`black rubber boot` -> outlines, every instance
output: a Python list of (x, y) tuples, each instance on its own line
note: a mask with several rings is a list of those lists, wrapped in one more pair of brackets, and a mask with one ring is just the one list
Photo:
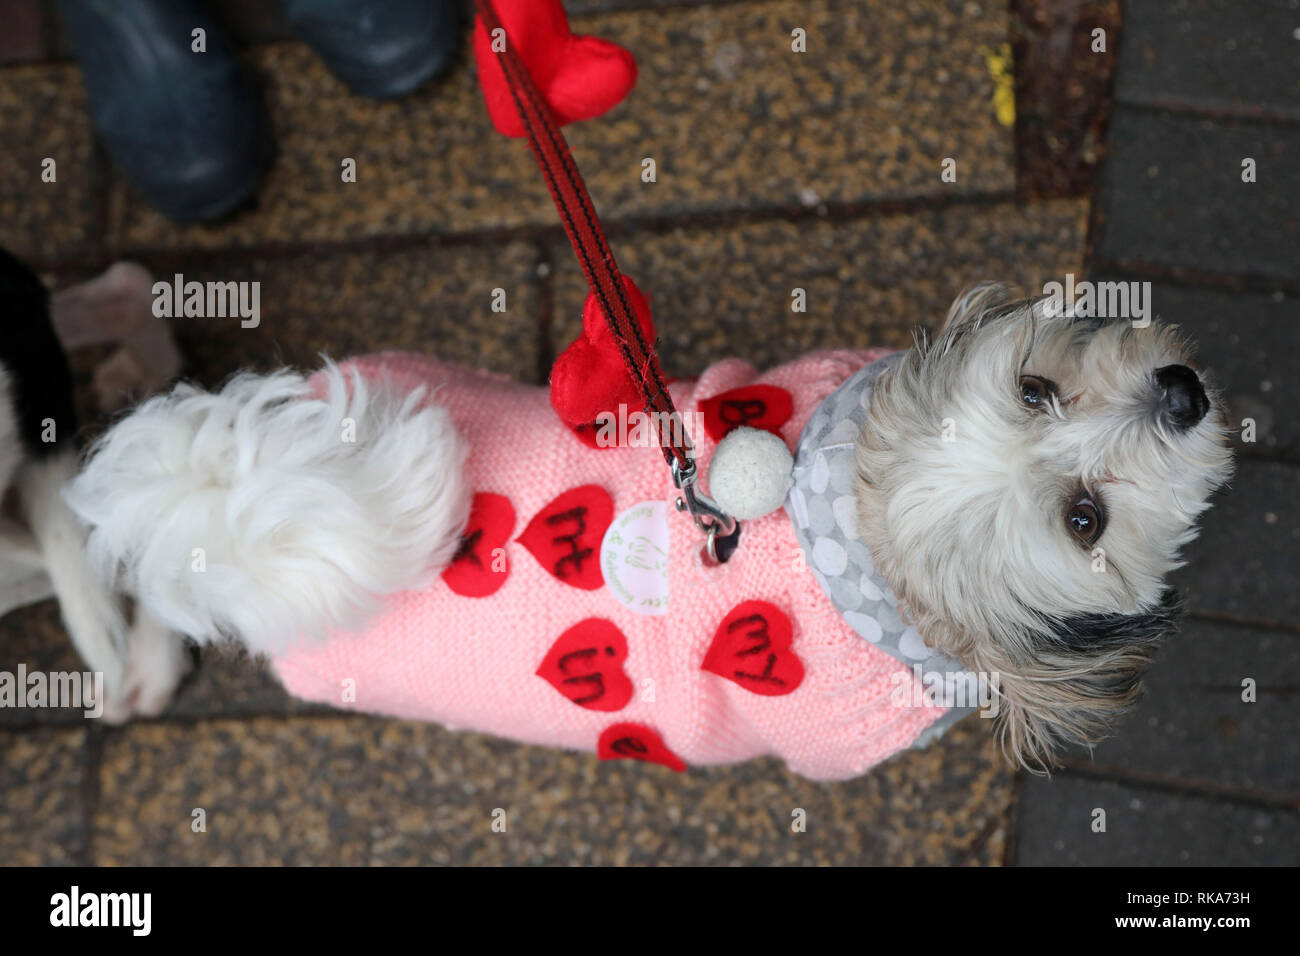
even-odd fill
[(317, 52), (328, 68), (357, 94), (378, 99), (394, 98), (409, 93), (448, 66), (462, 38), (460, 16), (456, 0), (279, 0), (290, 27)]
[[(151, 204), (180, 224), (216, 219), (236, 209), (253, 195), (273, 152), (254, 84), (235, 56), (218, 25), (196, 0), (60, 0), (60, 13), (81, 64), (94, 124), (115, 161)], [(204, 29), (206, 52), (194, 52), (193, 30)]]

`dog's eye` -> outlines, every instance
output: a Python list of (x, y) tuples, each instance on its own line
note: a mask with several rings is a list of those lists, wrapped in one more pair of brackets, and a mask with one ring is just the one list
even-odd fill
[(1049, 406), (1051, 397), (1055, 390), (1054, 384), (1037, 376), (1025, 375), (1019, 379), (1020, 397), (1023, 404), (1032, 408), (1043, 408)]
[(1101, 506), (1089, 496), (1085, 495), (1073, 503), (1066, 512), (1066, 521), (1069, 531), (1081, 542), (1090, 546), (1098, 540), (1104, 527), (1104, 512)]

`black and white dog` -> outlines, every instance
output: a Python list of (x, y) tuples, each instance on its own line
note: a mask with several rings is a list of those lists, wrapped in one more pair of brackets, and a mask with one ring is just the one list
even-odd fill
[(86, 563), (84, 530), (65, 503), (61, 492), (78, 471), (77, 425), (69, 364), (51, 318), (50, 297), (39, 276), (12, 255), (0, 249), (0, 309), (5, 327), (0, 339), (0, 480), (8, 493), (0, 523), (0, 613), (54, 595), (58, 600), (69, 636), (90, 671), (103, 673), (104, 718), (112, 722), (158, 712), (166, 705), (184, 668), (183, 649), (142, 615), (128, 628), (119, 597)]

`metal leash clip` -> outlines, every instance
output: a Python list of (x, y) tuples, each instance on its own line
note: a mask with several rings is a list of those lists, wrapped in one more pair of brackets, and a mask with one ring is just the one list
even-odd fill
[(697, 488), (698, 474), (696, 463), (692, 459), (684, 470), (681, 466), (675, 457), (671, 462), (671, 469), (675, 486), (683, 492), (676, 502), (678, 512), (688, 511), (699, 528), (707, 533), (706, 550), (709, 558), (715, 563), (724, 563), (730, 555), (730, 550), (720, 556), (718, 540), (732, 537), (740, 529), (736, 519), (722, 510), (717, 503)]

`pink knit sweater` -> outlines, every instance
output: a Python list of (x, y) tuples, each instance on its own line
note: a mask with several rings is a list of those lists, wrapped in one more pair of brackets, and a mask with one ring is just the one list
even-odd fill
[[(367, 378), (387, 377), (403, 388), (434, 385), (432, 400), (446, 407), (471, 447), (467, 473), (477, 496), (459, 558), (429, 589), (397, 595), (362, 634), (340, 633), (322, 644), (296, 648), (272, 662), (286, 688), (301, 699), (485, 732), (536, 744), (593, 750), (605, 757), (635, 757), (681, 768), (777, 754), (797, 773), (816, 779), (852, 778), (911, 743), (944, 709), (899, 705), (900, 682), (913, 680), (905, 665), (857, 635), (841, 618), (806, 567), (785, 511), (744, 523), (738, 552), (722, 566), (707, 566), (699, 559), (703, 538), (687, 516), (670, 507), (677, 494), (657, 447), (589, 448), (563, 427), (549, 405), (547, 390), (412, 354), (386, 353), (353, 361)], [(676, 382), (670, 388), (678, 409), (693, 413), (699, 402), (745, 386), (768, 385), (789, 393), (794, 411), (778, 431), (791, 448), (817, 405), (850, 375), (882, 352), (819, 352), (760, 375), (743, 360), (717, 362), (697, 380)], [(621, 569), (643, 572), (667, 565), (667, 615), (652, 595), (629, 595)], [(716, 442), (699, 426), (691, 430), (702, 475)], [(658, 556), (651, 527), (667, 523), (667, 554)], [(630, 513), (639, 503), (668, 503), (668, 508)]]

